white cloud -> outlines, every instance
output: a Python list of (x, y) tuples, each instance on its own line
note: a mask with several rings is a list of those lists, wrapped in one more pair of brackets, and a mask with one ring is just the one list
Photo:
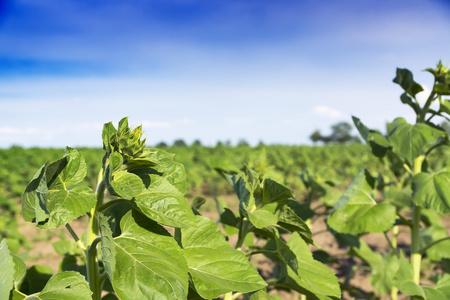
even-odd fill
[(341, 112), (335, 109), (331, 108), (330, 107), (321, 105), (322, 106), (318, 106), (314, 107), (313, 112), (316, 115), (325, 117), (338, 118), (343, 118), (344, 116), (345, 115)]
[(172, 127), (170, 122), (166, 122), (148, 121), (143, 121), (142, 124), (143, 127), (147, 129), (163, 129)]
[(35, 134), (39, 132), (40, 131), (36, 128), (32, 127), (20, 128), (16, 127), (4, 126), (5, 127), (0, 127), (0, 134), (10, 135), (29, 134)]
[(227, 118), (226, 117), (225, 122), (232, 125), (247, 125), (251, 124), (255, 122), (255, 119), (251, 117), (235, 117), (231, 118)]

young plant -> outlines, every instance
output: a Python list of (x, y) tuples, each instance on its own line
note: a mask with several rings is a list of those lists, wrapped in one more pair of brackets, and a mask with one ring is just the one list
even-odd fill
[[(142, 126), (132, 129), (128, 125), (128, 121), (126, 117), (119, 122), (117, 129), (110, 123), (105, 124), (102, 132), (103, 148), (102, 163), (95, 192), (81, 183), (86, 175), (86, 165), (81, 153), (69, 147), (62, 158), (54, 162), (44, 164), (28, 185), (23, 195), (22, 208), (23, 217), (26, 221), (35, 223), (38, 228), (52, 230), (64, 225), (69, 230), (86, 263), (86, 277), (76, 271), (64, 271), (49, 278), (42, 290), (31, 290), (24, 285), (25, 265), (18, 257), (11, 254), (4, 240), (0, 244), (1, 289), (0, 299), (101, 299), (104, 282), (109, 281), (116, 295), (122, 299), (211, 299), (230, 292), (247, 293), (263, 289), (267, 285), (243, 253), (232, 248), (212, 221), (194, 213), (184, 196), (187, 188), (184, 166), (172, 160), (174, 155), (158, 149), (144, 147), (146, 142), (142, 138)], [(86, 213), (89, 219), (86, 238), (80, 239), (68, 224)], [(28, 272), (27, 277), (34, 275)]]
[(220, 221), (228, 235), (237, 234), (237, 240), (234, 247), (244, 252), (249, 258), (257, 254), (263, 254), (277, 265), (274, 277), (267, 280), (269, 287), (273, 289), (280, 289), (297, 291), (309, 299), (341, 299), (341, 292), (338, 280), (332, 271), (320, 262), (314, 259), (308, 245), (313, 243), (311, 231), (304, 221), (307, 208), (296, 201), (292, 193), (288, 188), (269, 178), (264, 178), (251, 169), (245, 166), (242, 173), (227, 172), (222, 170), (218, 170), (232, 186), (239, 200), (239, 210), (238, 214), (225, 207), (219, 207)]
[[(363, 243), (352, 249), (372, 267), (372, 283), (378, 287), (381, 295), (391, 291), (391, 297), (396, 300), (398, 291), (417, 299), (450, 299), (449, 288), (450, 284), (447, 276), (442, 277), (434, 288), (420, 285), (422, 255), (439, 249), (442, 245), (450, 243), (447, 233), (430, 234), (431, 223), (425, 221), (431, 212), (447, 215), (450, 211), (450, 171), (445, 164), (437, 164), (432, 168), (432, 155), (444, 147), (448, 147), (448, 135), (443, 128), (432, 121), (437, 115), (449, 121), (450, 101), (442, 97), (450, 95), (450, 71), (439, 62), (436, 69), (427, 69), (434, 77), (433, 89), (425, 103), (421, 106), (416, 96), (423, 90), (422, 86), (413, 80), (413, 74), (407, 69), (397, 69), (397, 75), (393, 81), (401, 86), (404, 92), (400, 97), (402, 103), (409, 105), (416, 113), (416, 124), (409, 124), (402, 118), (397, 118), (387, 125), (387, 134), (383, 135), (378, 131), (368, 129), (357, 117), (352, 118), (362, 137), (371, 148), (374, 155), (387, 161), (390, 168), (390, 177), (382, 174), (376, 178), (372, 177), (368, 170), (362, 169), (336, 204), (328, 218), (328, 225), (337, 232), (356, 235), (371, 232), (386, 233), (393, 228), (393, 239), (389, 241), (392, 251), (384, 258), (378, 254), (373, 254), (369, 247)], [(408, 226), (411, 232), (410, 263), (406, 259), (404, 254), (397, 249), (396, 235), (398, 231), (398, 226)], [(450, 256), (447, 249), (433, 256), (439, 260)], [(376, 190), (384, 192), (384, 201), (377, 201)], [(405, 206), (412, 208), (411, 216), (403, 212)], [(438, 100), (439, 110), (432, 109), (431, 105)], [(437, 160), (446, 160), (442, 156)]]

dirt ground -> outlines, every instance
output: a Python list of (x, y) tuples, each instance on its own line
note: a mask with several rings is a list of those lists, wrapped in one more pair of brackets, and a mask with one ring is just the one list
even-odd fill
[[(346, 255), (348, 249), (339, 247), (332, 234), (326, 230), (326, 224), (323, 216), (313, 221), (311, 228), (313, 234), (313, 238), (318, 247), (311, 246), (311, 250), (316, 250), (321, 249), (327, 252), (337, 259), (339, 263), (329, 265), (342, 283), (350, 271), (355, 273), (350, 280), (350, 284), (360, 292), (360, 296), (351, 295), (347, 292), (343, 292), (342, 299), (366, 299), (370, 293), (374, 291), (369, 281), (370, 271), (361, 260)], [(36, 228), (34, 224), (20, 220), (20, 225), (19, 229), (23, 235), (33, 242), (33, 248), (24, 259), (28, 267), (37, 264), (50, 266), (55, 274), (58, 272), (58, 265), (63, 257), (57, 254), (53, 248), (52, 243), (60, 240), (63, 234), (67, 239), (73, 239), (66, 229), (62, 227), (52, 233)], [(362, 239), (373, 249), (378, 252), (383, 254), (388, 251), (389, 246), (385, 238), (382, 234), (367, 234)], [(273, 262), (261, 255), (256, 255), (251, 259), (263, 276), (269, 276), (275, 266)], [(213, 198), (209, 197), (206, 203), (200, 211), (204, 216), (216, 221), (218, 217)], [(87, 215), (71, 223), (72, 228), (80, 237), (86, 229), (88, 224)], [(405, 247), (410, 244), (410, 234), (408, 228), (401, 228), (398, 237), (398, 244)], [(292, 300), (299, 299), (299, 294), (295, 292), (290, 293), (282, 291), (270, 291), (270, 294), (279, 295), (281, 299)], [(233, 211), (237, 211), (237, 200), (235, 195), (226, 195), (218, 198), (227, 202)], [(449, 232), (450, 230), (450, 218), (445, 218), (445, 224)], [(231, 238), (230, 242), (233, 246), (236, 240)], [(391, 299), (387, 297), (383, 299)]]

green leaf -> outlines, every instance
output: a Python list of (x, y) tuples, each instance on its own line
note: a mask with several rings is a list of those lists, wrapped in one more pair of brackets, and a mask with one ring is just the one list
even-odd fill
[(27, 187), (24, 193), (22, 202), (23, 216), (26, 221), (36, 222), (40, 228), (54, 229), (62, 225), (66, 224), (91, 210), (95, 205), (97, 200), (94, 193), (90, 188), (76, 185), (83, 180), (86, 175), (86, 165), (83, 157), (74, 149), (67, 148), (63, 158), (49, 165), (45, 165), (41, 168)]
[[(112, 283), (117, 295), (122, 299), (186, 299), (188, 288), (188, 269), (185, 260), (177, 243), (164, 228), (135, 211), (130, 211), (121, 219), (121, 226), (122, 234), (114, 239), (115, 257), (115, 265)], [(109, 254), (105, 257), (109, 262), (112, 270), (111, 256)], [(105, 242), (106, 247), (110, 248), (109, 242)], [(104, 224), (100, 229), (104, 231)]]
[(50, 300), (59, 299), (70, 300), (91, 299), (92, 293), (87, 282), (86, 283), (85, 277), (76, 272), (70, 271), (56, 274), (50, 278), (42, 291), (24, 298), (25, 299), (35, 299)]
[(141, 194), (135, 197), (135, 202), (143, 214), (152, 219), (164, 225), (175, 227), (186, 227), (192, 225), (194, 215), (189, 204), (182, 193), (165, 179), (156, 175), (150, 175), (151, 181), (151, 186)]
[(83, 254), (79, 247), (75, 242), (68, 240), (62, 240), (52, 243), (52, 245), (56, 253), (60, 255), (83, 255)]
[(290, 189), (278, 183), (271, 179), (265, 179), (263, 183), (263, 204), (264, 204), (286, 200), (294, 198), (294, 197)]
[(252, 212), (248, 212), (248, 216), (250, 221), (256, 228), (260, 229), (277, 224), (277, 216), (275, 215), (271, 212), (267, 210), (262, 209), (258, 209)]
[[(20, 284), (24, 278), (26, 273), (26, 266), (22, 259), (17, 256), (13, 254), (10, 255), (12, 256), (14, 263), (14, 271), (15, 269), (14, 276), (14, 285), (16, 289), (18, 289)], [(0, 269), (4, 270), (3, 268)]]
[(420, 109), (419, 105), (410, 98), (407, 94), (408, 93), (403, 93), (400, 97), (401, 102), (408, 105), (413, 109), (417, 116), (418, 115), (420, 114)]
[(363, 169), (357, 175), (334, 207), (327, 221), (328, 225), (335, 230), (341, 233), (358, 234), (368, 232), (383, 232), (389, 230), (395, 222), (396, 216), (396, 211), (394, 206), (386, 202), (377, 203), (374, 198), (375, 180)]
[(111, 152), (111, 144), (115, 139), (115, 138), (117, 131), (111, 121), (110, 123), (105, 123), (103, 127), (102, 133), (103, 147), (107, 152)]
[(35, 265), (27, 270), (24, 280), (21, 286), (21, 291), (29, 294), (36, 293), (42, 291), (45, 286), (52, 277), (53, 273), (52, 268), (48, 266), (42, 265)]
[(441, 137), (446, 135), (446, 133), (440, 130), (423, 123), (418, 123), (413, 125), (409, 124), (402, 118), (398, 118), (387, 125), (388, 133), (388, 137), (393, 146), (393, 152), (405, 158), (408, 163), (412, 164), (415, 158), (426, 153), (438, 140)]
[(113, 282), (113, 278), (115, 270), (116, 260), (115, 262), (116, 251), (112, 231), (109, 225), (107, 218), (101, 213), (97, 213), (99, 229), (101, 234), (101, 250), (104, 266), (108, 276), (111, 282)]
[(443, 274), (441, 278), (439, 280), (436, 285), (436, 289), (442, 292), (447, 298), (448, 299), (450, 299), (450, 274)]
[(225, 239), (215, 224), (210, 220), (201, 216), (196, 216), (196, 227), (184, 228), (181, 229), (182, 237), (183, 254), (186, 259), (189, 269), (196, 291), (204, 298), (210, 299), (232, 291), (236, 291), (242, 293), (246, 293), (261, 289), (266, 286), (265, 282), (260, 276), (256, 270), (243, 253), (232, 248)]
[(196, 196), (192, 201), (191, 206), (195, 209), (197, 210), (201, 208), (206, 202), (206, 198), (205, 198), (201, 196)]
[(308, 243), (313, 244), (312, 235), (309, 227), (289, 206), (285, 204), (286, 205), (280, 205), (277, 210), (278, 224), (279, 226), (292, 232), (298, 232), (303, 239)]
[(353, 116), (352, 119), (361, 136), (364, 140), (371, 148), (374, 155), (378, 157), (384, 157), (388, 151), (392, 146), (385, 136), (384, 136), (379, 132), (375, 130), (371, 130), (362, 123), (360, 119)]
[(450, 171), (445, 169), (435, 173), (427, 173), (423, 172), (416, 174), (413, 178), (412, 186), (413, 190), (413, 200), (416, 205), (431, 209), (442, 213), (446, 213), (450, 212)]
[(450, 115), (450, 100), (448, 99), (440, 99), (439, 105), (440, 104), (439, 112), (442, 112), (447, 114)]
[(220, 216), (220, 222), (226, 225), (228, 225), (234, 227), (238, 227), (239, 220), (231, 210), (227, 208), (224, 208), (223, 211)]
[(335, 299), (341, 299), (341, 292), (338, 280), (334, 273), (327, 267), (313, 258), (308, 246), (298, 233), (293, 233), (287, 244), (296, 256), (298, 263), (298, 267), (297, 272), (288, 267), (288, 273), (293, 282), (301, 288), (297, 291), (305, 290), (314, 295), (320, 299), (324, 299), (328, 297)]
[(359, 246), (357, 247), (351, 247), (350, 252), (350, 254), (358, 257), (364, 261), (368, 264), (373, 268), (383, 263), (383, 256), (379, 253), (373, 251), (364, 241), (360, 240), (359, 241)]
[(423, 90), (422, 86), (413, 80), (413, 76), (412, 72), (407, 69), (403, 69), (397, 68), (397, 72), (396, 76), (393, 80), (393, 82), (399, 84), (403, 89), (406, 92), (412, 96), (415, 97), (415, 95)]
[[(437, 224), (424, 228), (420, 233), (420, 246), (423, 248), (432, 243), (448, 236), (446, 228)], [(440, 261), (445, 258), (450, 258), (450, 253), (448, 249), (450, 249), (450, 239), (438, 243), (433, 246), (426, 251), (428, 258), (434, 261)]]
[(145, 187), (140, 177), (132, 173), (129, 173), (125, 171), (118, 171), (113, 174), (113, 181), (110, 183), (116, 193), (122, 198), (130, 200), (139, 195), (143, 193), (145, 189)]
[(15, 265), (12, 257), (10, 254), (8, 247), (6, 243), (6, 239), (2, 239), (0, 246), (0, 271), (1, 269), (0, 276), (0, 299), (9, 299), (10, 292), (13, 288), (14, 279), (16, 270), (15, 269)]
[(425, 299), (432, 300), (448, 300), (448, 299), (445, 294), (434, 288), (425, 286), (421, 288), (423, 289), (425, 295)]
[(372, 271), (370, 277), (370, 282), (375, 289), (382, 295), (386, 295), (390, 292), (392, 288), (394, 283), (393, 279), (397, 272), (399, 267), (399, 258), (396, 252), (391, 252), (384, 256), (378, 253), (373, 251), (366, 243), (360, 240), (359, 243), (359, 247), (352, 247), (350, 253), (350, 254), (358, 257), (370, 265)]
[(164, 178), (172, 185), (182, 194), (186, 194), (187, 190), (186, 174), (185, 171), (183, 164), (177, 162), (173, 162), (165, 168), (164, 173), (162, 177)]
[(400, 252), (399, 267), (398, 271), (394, 277), (395, 286), (403, 293), (409, 296), (419, 296), (426, 299), (425, 294), (422, 288), (413, 281), (414, 275), (412, 266), (406, 258), (402, 252)]
[(22, 215), (25, 221), (38, 223), (47, 221), (49, 217), (49, 213), (47, 209), (47, 201), (48, 195), (47, 180), (45, 174), (49, 163), (45, 163), (38, 171), (25, 189), (22, 200)]
[(383, 189), (384, 199), (388, 200), (390, 202), (398, 207), (408, 209), (411, 207), (412, 201), (412, 195), (411, 197), (412, 192), (409, 188), (405, 189), (401, 189), (395, 186), (389, 186)]
[(260, 290), (254, 293), (252, 293), (249, 299), (250, 300), (281, 300), (281, 298), (280, 297), (275, 295), (273, 296), (268, 294), (265, 288)]

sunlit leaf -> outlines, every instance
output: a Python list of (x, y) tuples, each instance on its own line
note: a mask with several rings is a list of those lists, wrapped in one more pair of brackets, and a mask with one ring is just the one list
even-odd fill
[(389, 230), (395, 222), (396, 216), (396, 208), (387, 202), (377, 203), (374, 198), (375, 181), (363, 168), (358, 174), (336, 204), (327, 220), (328, 225), (335, 230), (341, 233), (357, 234), (367, 232), (383, 232)]
[(248, 259), (243, 253), (232, 248), (225, 239), (215, 224), (210, 220), (200, 216), (196, 216), (196, 227), (182, 228), (182, 238), (183, 254), (186, 259), (196, 290), (203, 298), (210, 299), (229, 292), (234, 291), (246, 293), (261, 289), (266, 286), (265, 282), (260, 276)]

